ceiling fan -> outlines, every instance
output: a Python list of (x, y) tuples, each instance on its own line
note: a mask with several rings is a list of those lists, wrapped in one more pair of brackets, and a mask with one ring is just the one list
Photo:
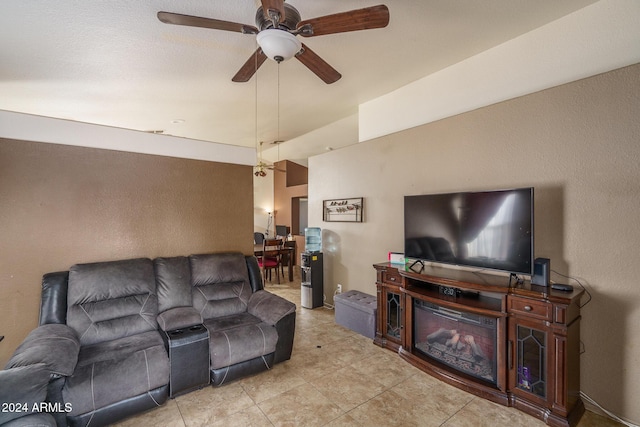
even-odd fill
[(244, 64), (231, 80), (235, 82), (247, 82), (268, 57), (279, 63), (294, 56), (327, 84), (333, 83), (341, 78), (341, 74), (300, 41), (296, 36), (309, 37), (346, 32), (387, 27), (389, 20), (389, 11), (386, 5), (380, 5), (303, 20), (296, 8), (282, 0), (261, 0), (262, 6), (257, 9), (255, 26), (220, 20), (161, 11), (157, 15), (159, 20), (164, 23), (237, 32), (256, 35), (259, 47)]
[[(254, 174), (257, 177), (265, 177), (267, 174), (267, 170), (271, 170), (281, 172), (287, 172), (284, 170), (276, 167), (275, 164), (271, 165), (263, 161), (262, 154), (262, 146), (264, 142), (260, 140), (259, 147), (259, 157), (258, 162), (256, 166), (254, 166), (255, 171)], [(277, 140), (270, 143), (273, 145), (278, 145), (285, 141), (282, 140)]]

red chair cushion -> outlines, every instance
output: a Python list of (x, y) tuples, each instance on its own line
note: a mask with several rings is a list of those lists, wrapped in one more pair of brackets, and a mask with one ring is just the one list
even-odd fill
[(270, 268), (274, 268), (278, 266), (278, 262), (276, 259), (270, 258), (266, 258), (263, 260), (259, 260), (258, 263), (260, 267), (265, 268), (265, 267)]

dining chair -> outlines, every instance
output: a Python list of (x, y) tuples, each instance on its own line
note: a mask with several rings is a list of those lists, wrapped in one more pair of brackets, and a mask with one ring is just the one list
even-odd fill
[(280, 282), (280, 270), (282, 255), (281, 251), (282, 245), (282, 240), (278, 239), (264, 239), (263, 246), (262, 256), (258, 258), (258, 265), (262, 268), (264, 281), (266, 282), (268, 273), (269, 280), (271, 281), (271, 271), (275, 269), (279, 284)]
[(254, 232), (254, 244), (257, 245), (261, 245), (263, 244), (265, 239), (265, 235), (263, 233), (259, 232)]

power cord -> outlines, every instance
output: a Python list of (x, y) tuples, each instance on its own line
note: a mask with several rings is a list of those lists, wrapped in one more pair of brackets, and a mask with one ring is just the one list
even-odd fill
[[(323, 308), (330, 310), (334, 310), (335, 306), (326, 302), (326, 296), (327, 295), (323, 294)], [(334, 298), (336, 294), (337, 293), (334, 293)]]
[[(587, 301), (580, 305), (581, 304), (578, 305), (581, 309), (589, 303), (590, 303), (592, 299), (592, 295), (591, 294), (588, 290), (582, 283), (580, 280), (574, 277), (565, 275), (556, 271), (552, 269), (551, 272), (552, 272), (567, 279), (576, 281), (580, 287), (584, 290), (588, 297)], [(581, 340), (580, 339), (581, 349), (579, 354), (581, 355), (585, 353), (586, 351), (586, 347), (583, 341)]]
[(512, 287), (512, 280), (515, 279), (515, 283), (514, 283), (513, 287), (520, 285), (522, 285), (524, 282), (524, 278), (519, 277), (518, 275), (514, 273), (510, 273), (509, 280), (508, 288), (511, 289)]
[[(323, 302), (324, 308), (331, 309), (329, 310), (333, 310), (335, 309), (335, 305), (329, 304), (326, 301), (326, 295), (323, 294)], [(335, 302), (335, 296), (342, 293), (342, 285), (338, 284), (338, 288), (335, 290), (333, 294), (334, 300)]]
[(583, 392), (580, 390), (580, 396), (586, 401), (595, 406), (611, 418), (629, 427), (640, 427), (639, 426), (628, 421), (622, 419), (616, 415), (609, 411), (604, 408), (594, 400)]
[(586, 287), (582, 284), (580, 280), (575, 277), (565, 275), (556, 271), (552, 269), (551, 272), (552, 272), (567, 279), (573, 280), (578, 283), (579, 286), (584, 290), (588, 297), (587, 301), (580, 305), (578, 306), (581, 308), (585, 307), (588, 303), (590, 303), (592, 299), (592, 295), (591, 294)]

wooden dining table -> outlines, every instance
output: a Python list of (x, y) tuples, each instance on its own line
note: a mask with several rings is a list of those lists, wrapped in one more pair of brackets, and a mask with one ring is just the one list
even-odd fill
[[(288, 259), (288, 273), (289, 281), (292, 282), (293, 280), (293, 272), (294, 252), (295, 248), (286, 246), (278, 249), (279, 254), (289, 254)], [(263, 244), (254, 245), (254, 255), (257, 257), (262, 256), (263, 252)]]

